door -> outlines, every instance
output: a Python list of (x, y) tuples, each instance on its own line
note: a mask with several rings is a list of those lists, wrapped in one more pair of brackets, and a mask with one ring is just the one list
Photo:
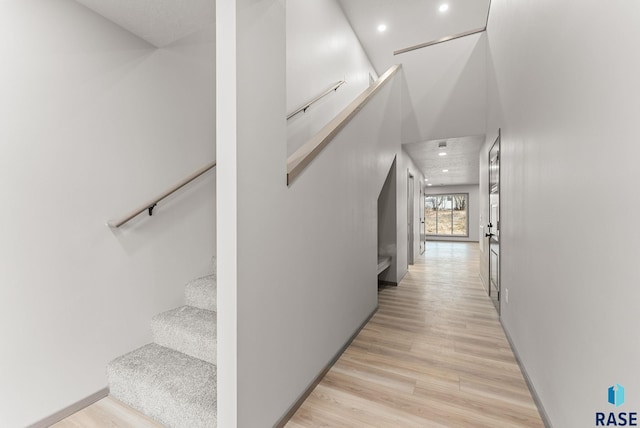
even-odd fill
[(501, 291), (500, 282), (500, 142), (501, 138), (500, 131), (498, 137), (491, 148), (489, 154), (489, 178), (488, 182), (489, 204), (489, 224), (487, 225), (488, 231), (484, 236), (488, 238), (489, 262), (489, 294), (499, 314), (500, 314)]
[(407, 202), (407, 255), (408, 265), (414, 265), (414, 178), (412, 174), (408, 171)]
[(426, 218), (425, 220), (426, 208), (426, 200), (421, 184), (420, 189), (420, 196), (418, 200), (419, 202), (419, 211), (420, 223), (419, 228), (420, 228), (419, 232), (420, 236), (420, 255), (424, 254), (425, 250), (426, 242), (426, 232), (425, 228), (426, 224), (425, 225)]

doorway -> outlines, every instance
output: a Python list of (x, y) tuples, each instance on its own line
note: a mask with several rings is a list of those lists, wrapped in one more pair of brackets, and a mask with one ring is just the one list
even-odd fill
[(408, 170), (407, 191), (407, 255), (408, 265), (414, 265), (414, 177)]
[(419, 228), (420, 242), (419, 240), (420, 255), (424, 254), (426, 245), (426, 217), (425, 219), (426, 211), (426, 200), (422, 185), (420, 185), (420, 196), (418, 200), (421, 206), (418, 207), (419, 211), (419, 215), (420, 221)]
[(500, 313), (501, 294), (500, 277), (500, 150), (501, 134), (499, 129), (498, 137), (490, 149), (488, 162), (489, 168), (488, 192), (489, 198), (489, 224), (487, 225), (488, 231), (485, 235), (489, 240), (488, 246), (489, 252), (489, 294), (499, 315)]

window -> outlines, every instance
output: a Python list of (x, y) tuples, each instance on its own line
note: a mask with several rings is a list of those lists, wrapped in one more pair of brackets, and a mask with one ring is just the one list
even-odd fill
[(449, 236), (468, 236), (468, 194), (448, 194), (446, 195), (426, 195), (425, 200), (425, 208), (426, 230), (426, 235)]

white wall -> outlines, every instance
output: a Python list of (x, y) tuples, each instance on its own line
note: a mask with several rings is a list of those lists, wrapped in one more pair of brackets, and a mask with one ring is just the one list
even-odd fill
[[(407, 201), (408, 197), (408, 173), (414, 176), (414, 190), (413, 194), (414, 202), (413, 206), (414, 212), (413, 245), (414, 261), (420, 254), (420, 226), (419, 222), (420, 216), (420, 186), (424, 181), (424, 177), (405, 150), (401, 149), (398, 156), (397, 165), (397, 200), (398, 204), (397, 219), (397, 240), (398, 246), (397, 269), (397, 278), (396, 282), (400, 282), (407, 272), (408, 266), (408, 247), (407, 243), (408, 235), (408, 214), (407, 216), (408, 205)], [(404, 73), (400, 81), (400, 85), (405, 86)]]
[(488, 132), (486, 140), (480, 151), (479, 162), (479, 188), (484, 190), (479, 195), (478, 204), (479, 210), (478, 214), (479, 218), (479, 233), (482, 238), (479, 240), (480, 260), (480, 270), (479, 274), (485, 288), (489, 293), (489, 257), (488, 238), (484, 238), (484, 234), (488, 232), (489, 215), (488, 180), (488, 154), (498, 135), (498, 133)]
[(392, 162), (400, 148), (400, 80), (394, 77), (289, 187), (285, 185), (286, 141), (285, 7), (281, 0), (237, 0), (226, 4), (218, 3), (217, 16), (221, 23), (217, 49), (219, 71), (230, 70), (219, 78), (218, 104), (235, 107), (220, 110), (217, 154), (220, 165), (218, 185), (218, 217), (219, 279), (225, 282), (225, 290), (219, 291), (219, 425), (227, 427), (271, 426), (286, 412), (377, 305), (377, 247), (376, 236), (377, 198)]
[(425, 191), (426, 195), (433, 195), (459, 193), (466, 193), (469, 195), (468, 204), (468, 237), (446, 237), (428, 236), (428, 240), (439, 241), (437, 240), (452, 241), (458, 241), (479, 242), (479, 224), (480, 219), (479, 210), (479, 185), (460, 185), (458, 186), (447, 186), (425, 187)]
[[(605, 3), (570, 1), (493, 1), (488, 31), (490, 100), (487, 143), (494, 141), (498, 128), (502, 128), (501, 226), (502, 288), (509, 288), (509, 303), (502, 302), (502, 319), (555, 428), (594, 426), (595, 412), (640, 411), (638, 396), (640, 389), (640, 342), (637, 335), (640, 271), (637, 266), (640, 230), (634, 227), (640, 210), (640, 199), (635, 196), (640, 181), (638, 131), (640, 80), (640, 58), (638, 53), (640, 3), (617, 0)], [(627, 390), (627, 403), (619, 409), (607, 404), (607, 388), (618, 382)], [(616, 202), (612, 206), (599, 203), (603, 199)], [(488, 145), (480, 156), (483, 163)]]
[(3, 349), (0, 355), (0, 425), (6, 427), (27, 426), (106, 387), (105, 365), (112, 359), (150, 341), (149, 321), (152, 315), (183, 303), (183, 283), (204, 272), (214, 251), (214, 173), (209, 175), (158, 207), (152, 219), (141, 217), (116, 234), (105, 226), (106, 221), (127, 212), (214, 158), (215, 144), (213, 29), (194, 38), (199, 44), (174, 46), (159, 51), (72, 1), (7, 0), (0, 3), (0, 51), (2, 55), (0, 111), (0, 192), (2, 196), (0, 254), (0, 282), (3, 292), (3, 308), (0, 314), (0, 335)]
[(369, 86), (369, 74), (376, 78), (376, 73), (345, 16), (337, 0), (315, 0), (311, 2), (299, 1), (286, 1), (286, 39), (287, 45), (286, 49), (287, 95), (286, 101), (287, 113), (292, 112), (323, 92), (336, 82), (345, 79), (346, 83), (337, 90), (316, 103), (305, 112), (292, 117), (288, 122), (288, 150), (290, 154), (305, 143), (354, 99)]
[(485, 134), (486, 84), (486, 36), (478, 34), (417, 50), (397, 56), (397, 61), (402, 62), (407, 85), (403, 88), (402, 126), (402, 143), (410, 143), (445, 138)]

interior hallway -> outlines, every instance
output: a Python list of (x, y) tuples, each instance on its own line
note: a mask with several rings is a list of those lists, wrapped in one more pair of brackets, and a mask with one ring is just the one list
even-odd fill
[(544, 426), (502, 329), (495, 309), (486, 293), (479, 276), (479, 249), (477, 243), (447, 242), (428, 242), (425, 254), (416, 256), (415, 263), (398, 287), (385, 287), (379, 291), (379, 308), (377, 312), (292, 418), (287, 427), (450, 427), (540, 427)]

